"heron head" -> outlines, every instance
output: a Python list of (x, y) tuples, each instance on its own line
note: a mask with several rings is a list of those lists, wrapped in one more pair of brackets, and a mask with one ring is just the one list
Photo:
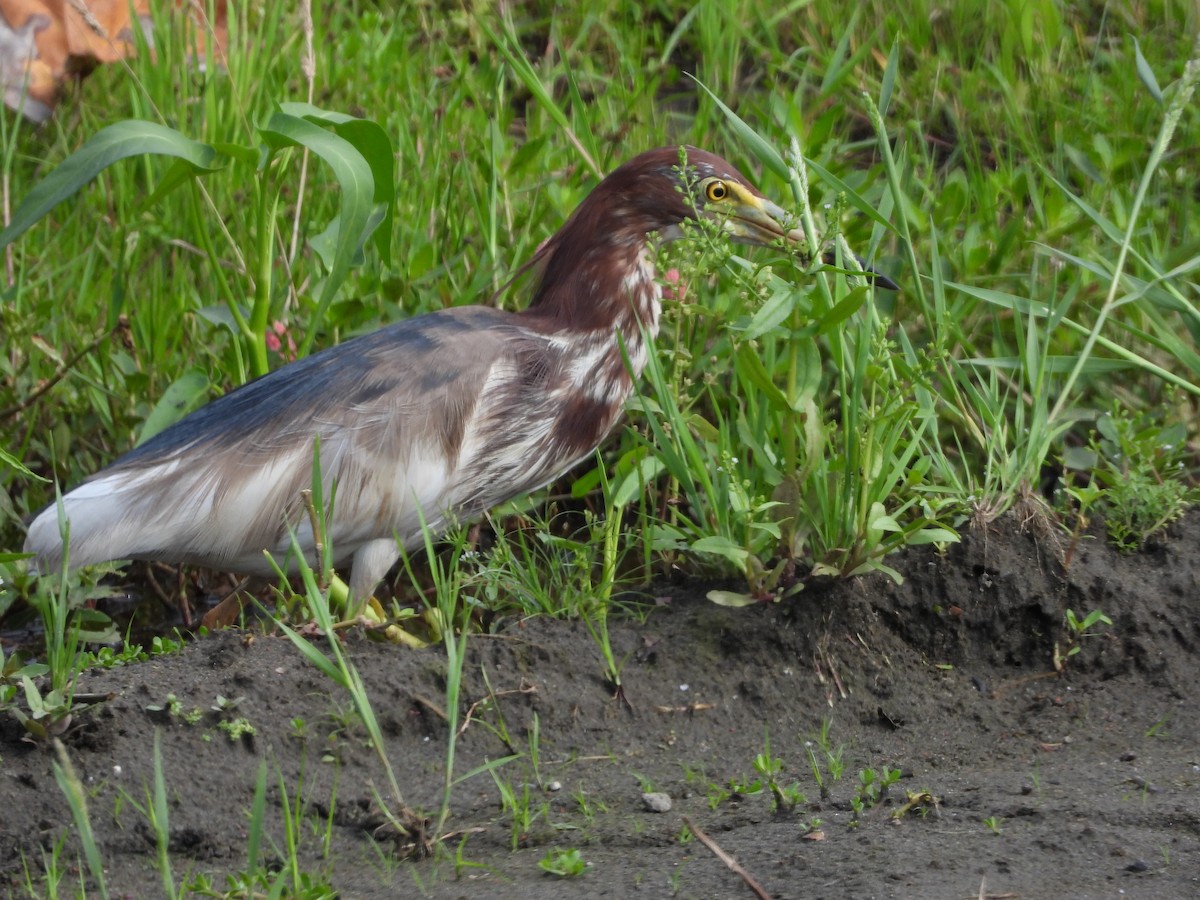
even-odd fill
[(696, 148), (663, 147), (640, 154), (617, 169), (597, 187), (584, 206), (594, 201), (599, 208), (592, 215), (605, 215), (610, 220), (609, 237), (617, 243), (656, 233), (663, 241), (682, 237), (684, 222), (707, 219), (715, 221), (732, 240), (746, 244), (769, 245), (783, 241), (800, 242), (801, 235), (787, 226), (789, 216), (783, 209), (766, 198), (730, 163), (715, 154)]

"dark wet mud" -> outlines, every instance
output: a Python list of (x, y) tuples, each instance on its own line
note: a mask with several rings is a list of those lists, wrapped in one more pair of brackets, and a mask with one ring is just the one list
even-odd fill
[[(445, 854), (430, 860), (400, 861), (379, 826), (373, 790), (386, 793), (383, 772), (346, 697), (283, 637), (226, 631), (197, 641), (180, 654), (84, 676), (79, 690), (113, 697), (78, 715), (64, 742), (89, 795), (89, 810), (113, 896), (162, 897), (154, 835), (146, 814), (155, 731), (160, 732), (170, 818), (170, 862), (176, 884), (206, 876), (217, 889), (245, 866), (249, 816), (261, 763), (268, 771), (263, 859), (278, 867), (286, 861), (285, 809), (300, 806), (297, 869), (346, 897), (752, 897), (752, 889), (686, 826), (689, 820), (770, 896), (779, 898), (1200, 897), (1200, 516), (1192, 513), (1142, 553), (1123, 555), (1095, 540), (1083, 541), (1065, 572), (1053, 550), (1006, 522), (969, 535), (945, 557), (923, 548), (895, 557), (903, 585), (875, 576), (812, 589), (782, 604), (730, 610), (707, 602), (703, 585), (661, 588), (646, 618), (611, 622), (628, 703), (613, 700), (595, 644), (583, 624), (542, 619), (501, 623), (494, 634), (469, 638), (457, 773), (515, 754), (517, 758), (456, 785)], [(444, 652), (403, 650), (351, 632), (344, 646), (368, 685), (407, 804), (432, 813), (441, 801), (446, 745)], [(0, 719), (0, 871), (8, 892), (19, 897), (65, 832), (64, 868), (76, 866), (79, 846), (45, 746), (27, 744), (15, 719)], [(537, 866), (550, 849), (577, 850), (587, 865), (581, 875), (560, 880)], [(1065, 622), (1068, 608), (1079, 618), (1098, 608), (1114, 623), (1077, 638)], [(756, 785), (755, 759), (769, 743), (779, 795)], [(646, 792), (667, 794), (670, 810), (650, 811)], [(863, 783), (860, 771), (888, 781), (886, 789)]]

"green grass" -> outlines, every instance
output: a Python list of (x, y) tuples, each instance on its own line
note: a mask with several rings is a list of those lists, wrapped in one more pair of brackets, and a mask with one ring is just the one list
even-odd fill
[[(953, 540), (953, 532), (1022, 504), (1055, 527), (1099, 509), (1122, 514), (1118, 541), (1133, 548), (1195, 498), (1200, 320), (1194, 283), (1200, 263), (1199, 116), (1183, 82), (1197, 79), (1199, 13), (1185, 0), (1069, 7), (1058, 3), (862, 4), (656, 1), (589, 12), (536, 3), (510, 5), (504, 20), (487, 4), (407, 3), (385, 14), (366, 2), (316, 11), (312, 81), (304, 73), (305, 36), (299, 14), (285, 5), (238, 6), (225, 59), (197, 71), (185, 32), (164, 15), (156, 22), (155, 53), (99, 69), (69, 93), (54, 120), (37, 131), (6, 110), (0, 117), (0, 165), (13, 210), (57, 166), (104, 128), (129, 117), (150, 121), (217, 150), (224, 167), (166, 192), (176, 174), (168, 158), (139, 156), (114, 164), (7, 247), (0, 329), (0, 619), (14, 624), (43, 610), (61, 649), (52, 687), (69, 699), (76, 659), (71, 619), (91, 585), (39, 588), (18, 558), (25, 517), (120, 454), (173, 415), (299, 353), (450, 304), (486, 302), (569, 214), (603, 173), (645, 148), (687, 142), (725, 154), (770, 197), (795, 213), (811, 244), (849, 249), (901, 283), (900, 293), (862, 290), (855, 279), (770, 250), (741, 251), (702, 233), (663, 252), (662, 268), (677, 268), (684, 298), (669, 302), (655, 357), (626, 420), (598, 457), (543, 493), (494, 513), (500, 539), (465, 577), (480, 602), (528, 613), (583, 615), (593, 626), (605, 674), (618, 684), (620, 665), (603, 627), (612, 588), (667, 570), (740, 572), (748, 587), (724, 603), (783, 597), (814, 576), (890, 570), (886, 556), (903, 545)], [(266, 165), (253, 150), (273, 135), (269, 117), (286, 101), (375, 121), (395, 153), (391, 216), (353, 267), (331, 273), (311, 244), (342, 209), (346, 182), (300, 147), (275, 145)], [(1068, 470), (1069, 494), (1041, 495), (1044, 472)], [(1132, 499), (1104, 493), (1129, 482), (1151, 486)], [(496, 301), (511, 309), (523, 302), (519, 283)], [(6, 704), (20, 697), (16, 677), (4, 681)]]
[[(585, 15), (518, 5), (507, 22), (481, 10), (336, 11), (317, 21), (314, 98), (321, 108), (364, 115), (380, 124), (396, 149), (395, 223), (386, 254), (370, 253), (322, 313), (325, 270), (303, 240), (293, 252), (291, 234), (314, 237), (338, 210), (331, 175), (309, 160), (300, 201), (301, 154), (283, 151), (266, 173), (236, 161), (200, 183), (145, 205), (170, 168), (150, 157), (117, 165), (13, 246), (15, 283), (5, 295), (0, 410), (17, 410), (3, 449), (34, 471), (72, 485), (137, 441), (161, 396), (177, 382), (195, 403), (242, 380), (258, 367), (230, 323), (229, 303), (255, 306), (255, 325), (281, 321), (298, 344), (318, 346), (445, 304), (485, 300), (573, 208), (601, 172), (648, 146), (684, 141), (716, 149), (750, 172), (768, 195), (799, 209), (795, 186), (763, 166), (718, 106), (724, 101), (769, 144), (784, 152), (796, 137), (807, 159), (838, 178), (879, 220), (840, 205), (831, 182), (806, 172), (817, 228), (845, 230), (850, 246), (900, 278), (904, 288), (802, 339), (812, 381), (791, 401), (814, 402), (827, 430), (876, 404), (893, 404), (874, 425), (908, 440), (888, 449), (878, 493), (849, 503), (814, 484), (801, 495), (817, 521), (792, 525), (801, 556), (848, 572), (861, 560), (836, 523), (865, 537), (877, 502), (891, 515), (917, 498), (901, 478), (917, 466), (909, 447), (933, 460), (921, 486), (940, 493), (1014, 496), (1104, 398), (1150, 408), (1164, 396), (1164, 372), (1194, 386), (1198, 360), (1182, 335), (1200, 331), (1186, 279), (1198, 262), (1190, 160), (1197, 117), (1188, 107), (1158, 167), (1149, 166), (1148, 142), (1165, 115), (1138, 68), (1164, 86), (1181, 74), (1198, 23), (1189, 3), (1071, 17), (1054, 3), (906, 7), (872, 4), (851, 15), (820, 2), (775, 10), (752, 3), (679, 6), (666, 2)], [(140, 59), (98, 70), (40, 133), (7, 115), (1, 136), (14, 200), (102, 126), (132, 115), (158, 121), (204, 143), (254, 145), (273, 102), (307, 99), (299, 21), (286, 12), (257, 12), (232, 24), (229, 65), (196, 77), (177, 29), (162, 32), (160, 65)], [(796, 434), (824, 459), (853, 428), (818, 439), (756, 409), (737, 329), (775, 283), (754, 270), (691, 283), (695, 302), (665, 329), (673, 393), (722, 433), (775, 441), (788, 469), (806, 465), (792, 445)], [(18, 518), (53, 498), (48, 486), (4, 468), (6, 549), (20, 546)], [(773, 556), (773, 512), (759, 508), (737, 525), (699, 521), (695, 541), (713, 527), (765, 532), (724, 536), (760, 559)], [(804, 275), (775, 271), (793, 286), (792, 327), (812, 322), (841, 286), (807, 291)], [(738, 472), (752, 481), (746, 502), (762, 507), (791, 474), (769, 459)], [(766, 373), (787, 392), (796, 342), (775, 329), (751, 338), (781, 345)], [(28, 402), (73, 354), (100, 338), (50, 389)], [(893, 371), (868, 395), (863, 380), (885, 356)], [(628, 433), (609, 445), (613, 459), (634, 446)], [(1045, 397), (1057, 413), (1046, 423), (1033, 406)], [(1036, 434), (1032, 443), (1006, 426), (1021, 421)], [(1111, 263), (1120, 253), (1126, 264), (1114, 280)], [(848, 210), (829, 222), (827, 204)], [(855, 474), (809, 473), (821, 481)]]

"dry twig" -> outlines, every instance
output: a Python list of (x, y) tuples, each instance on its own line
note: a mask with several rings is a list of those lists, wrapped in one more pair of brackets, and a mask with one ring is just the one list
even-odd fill
[(693, 834), (719, 859), (733, 872), (739, 876), (756, 896), (761, 900), (771, 900), (771, 895), (731, 856), (727, 853), (711, 838), (693, 823), (691, 819), (686, 815), (681, 817), (684, 823)]

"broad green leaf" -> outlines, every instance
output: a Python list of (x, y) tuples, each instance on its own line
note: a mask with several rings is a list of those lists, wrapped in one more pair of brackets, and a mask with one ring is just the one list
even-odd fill
[(627, 474), (612, 492), (610, 503), (619, 510), (630, 504), (644, 489), (645, 485), (652, 482), (665, 468), (665, 463), (655, 455), (645, 455), (637, 464), (632, 471)]
[(872, 530), (892, 532), (900, 533), (903, 529), (893, 516), (888, 514), (875, 516), (869, 523), (868, 528)]
[(816, 394), (820, 386), (822, 374), (822, 363), (819, 349), (815, 339), (798, 337), (793, 340), (793, 348), (796, 352), (795, 399), (788, 405), (799, 413)]
[(1066, 446), (1062, 452), (1062, 461), (1065, 468), (1078, 471), (1089, 472), (1099, 464), (1099, 454), (1093, 448), (1074, 446)]
[(854, 288), (840, 301), (823, 315), (818, 321), (814, 330), (815, 334), (826, 334), (851, 316), (860, 309), (868, 297), (869, 289), (867, 285), (859, 285)]
[[(199, 316), (212, 324), (225, 327), (235, 335), (240, 333), (236, 322), (228, 306), (223, 305), (212, 305), (199, 308), (195, 311)], [(242, 315), (249, 315), (247, 310), (241, 309)]]
[(717, 428), (702, 415), (698, 413), (692, 413), (687, 416), (686, 421), (690, 429), (702, 440), (711, 443), (716, 444), (720, 442), (720, 434)]
[[(876, 500), (870, 507), (865, 532), (865, 537), (868, 547), (876, 547), (881, 543), (884, 532), (900, 533), (902, 528), (892, 515), (886, 513), (884, 505)], [(873, 475), (867, 475), (868, 480), (874, 480)]]
[(281, 102), (278, 107), (282, 112), (290, 116), (306, 119), (317, 124), (335, 126), (355, 121), (363, 121), (347, 113), (324, 109), (305, 102)]
[(898, 34), (893, 41), (892, 47), (889, 53), (887, 65), (882, 78), (878, 103), (878, 109), (881, 116), (886, 117), (888, 113), (900, 62), (900, 56), (902, 41)]
[(229, 157), (231, 159), (248, 165), (257, 167), (261, 158), (261, 147), (250, 147), (243, 145), (226, 142), (215, 142), (211, 145), (220, 155)]
[(44, 708), (44, 702), (42, 696), (35, 683), (27, 676), (22, 676), (21, 683), (25, 694), (27, 707), (36, 714), (40, 710)]
[[(308, 244), (317, 255), (327, 271), (332, 270), (337, 260), (337, 255), (340, 247), (339, 243), (342, 233), (340, 215), (335, 215), (323, 231), (308, 238)], [(365, 261), (364, 247), (360, 244), (354, 248), (350, 266), (361, 266)], [(364, 227), (364, 231), (373, 227), (383, 218), (377, 207)]]
[(580, 499), (586, 497), (593, 491), (599, 488), (601, 479), (601, 470), (597, 467), (593, 467), (574, 479), (571, 485), (571, 496), (575, 499)]
[(738, 347), (736, 358), (736, 369), (749, 383), (760, 391), (763, 398), (774, 407), (781, 410), (789, 409), (787, 398), (774, 382), (754, 348), (748, 344), (743, 344)]
[(105, 644), (120, 644), (121, 636), (110, 617), (98, 610), (85, 607), (81, 607), (75, 611), (72, 621), (71, 627), (77, 630), (79, 640), (90, 643)]
[(782, 287), (773, 292), (767, 300), (754, 314), (743, 335), (746, 340), (754, 340), (775, 329), (786, 320), (791, 313), (794, 305), (794, 297), (793, 290), (789, 287)]
[(732, 608), (742, 608), (759, 603), (756, 599), (746, 594), (727, 590), (711, 590), (706, 595), (707, 599), (717, 605)]
[(218, 153), (213, 147), (193, 140), (172, 129), (155, 123), (138, 120), (126, 120), (102, 129), (43, 179), (26, 195), (14, 214), (10, 225), (0, 233), (0, 249), (10, 244), (62, 202), (75, 194), (107, 167), (125, 158), (147, 154), (175, 157), (185, 161), (196, 171), (211, 171), (219, 167), (213, 165)]
[(1137, 37), (1131, 34), (1130, 37), (1134, 45), (1136, 69), (1139, 78), (1152, 96), (1160, 106), (1164, 105), (1164, 99), (1153, 70), (1143, 55)]
[[(359, 249), (370, 235), (369, 227), (374, 206), (375, 182), (370, 164), (351, 142), (309, 120), (277, 110), (259, 130), (269, 147), (275, 148), (290, 145), (306, 148), (329, 165), (342, 191), (332, 263), (318, 300), (318, 309), (313, 321), (322, 321), (326, 310), (343, 282)], [(306, 354), (316, 333), (316, 329), (310, 329), (300, 350), (301, 355)]]
[(933, 543), (958, 543), (960, 539), (956, 533), (948, 529), (933, 527), (921, 529), (905, 537), (905, 545), (912, 546)]
[(14, 470), (24, 477), (32, 478), (47, 483), (49, 480), (32, 472), (19, 460), (0, 447), (0, 463)]
[(802, 399), (797, 411), (801, 416), (800, 430), (804, 440), (806, 467), (813, 467), (820, 458), (825, 446), (827, 438), (814, 398)]
[(208, 396), (210, 382), (206, 373), (198, 369), (192, 369), (186, 372), (168, 387), (145, 421), (138, 438), (137, 445), (143, 443), (181, 419), (190, 412), (201, 406)]
[(391, 264), (391, 241), (395, 200), (395, 155), (391, 140), (385, 130), (376, 122), (322, 109), (306, 103), (282, 103), (280, 109), (285, 113), (312, 121), (331, 125), (336, 133), (355, 147), (370, 166), (374, 182), (373, 199), (376, 207), (367, 226), (376, 251), (385, 265)]
[(692, 552), (713, 554), (725, 558), (742, 568), (750, 555), (746, 549), (726, 538), (717, 534), (699, 539), (691, 543), (689, 548)]
[(902, 575), (895, 569), (885, 564), (878, 559), (870, 559), (845, 574), (848, 577), (855, 577), (877, 572), (885, 575), (891, 579), (896, 585), (903, 584), (904, 579)]

